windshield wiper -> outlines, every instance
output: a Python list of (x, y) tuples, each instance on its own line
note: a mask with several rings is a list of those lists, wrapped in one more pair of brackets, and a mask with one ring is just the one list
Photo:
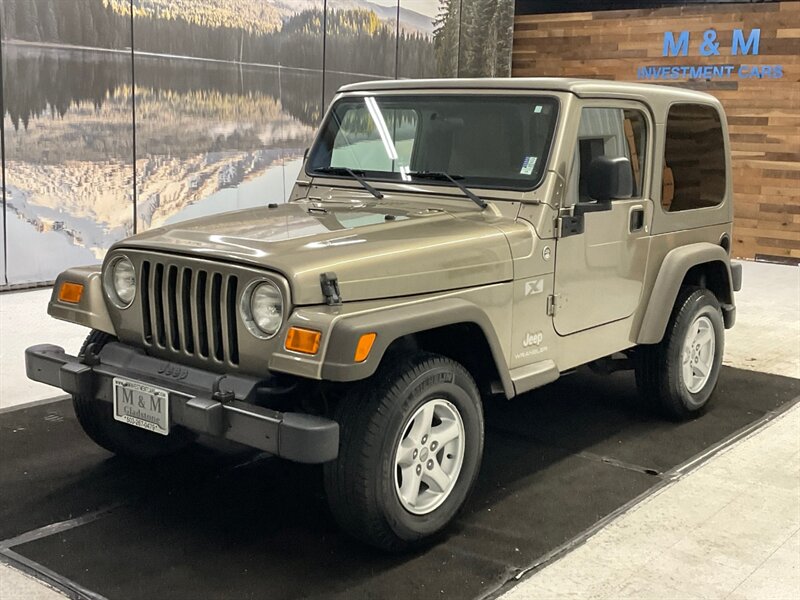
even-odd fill
[(444, 172), (424, 171), (419, 172), (413, 172), (409, 173), (410, 176), (422, 179), (448, 180), (456, 186), (470, 199), (483, 209), (488, 205), (485, 201), (457, 180), (465, 177), (458, 175), (451, 175)]
[(368, 183), (362, 176), (365, 171), (357, 171), (344, 167), (319, 167), (312, 170), (315, 172), (325, 174), (349, 176), (357, 181), (377, 199), (383, 199), (384, 195)]

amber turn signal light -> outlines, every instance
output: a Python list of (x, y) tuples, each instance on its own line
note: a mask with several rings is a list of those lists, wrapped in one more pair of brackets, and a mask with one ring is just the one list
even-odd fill
[(293, 351), (308, 354), (316, 354), (319, 348), (322, 332), (295, 327), (291, 327), (288, 331), (285, 344), (285, 349)]
[(70, 282), (63, 282), (59, 290), (58, 297), (59, 301), (76, 304), (79, 303), (83, 293), (84, 285)]
[(371, 333), (363, 334), (360, 338), (355, 351), (354, 358), (355, 362), (362, 362), (367, 359), (374, 343), (377, 333)]

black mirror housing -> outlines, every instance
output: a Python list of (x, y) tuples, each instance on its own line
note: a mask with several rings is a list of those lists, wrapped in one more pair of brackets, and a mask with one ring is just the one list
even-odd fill
[(587, 187), (589, 197), (600, 203), (608, 203), (613, 200), (630, 198), (633, 193), (633, 180), (631, 163), (627, 157), (616, 157), (598, 156), (593, 159), (589, 165)]

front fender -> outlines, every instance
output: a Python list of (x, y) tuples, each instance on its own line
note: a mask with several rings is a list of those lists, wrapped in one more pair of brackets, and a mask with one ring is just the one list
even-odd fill
[(665, 256), (654, 284), (640, 328), (637, 343), (642, 344), (654, 344), (662, 340), (680, 288), (689, 270), (698, 265), (709, 264), (722, 265), (726, 276), (724, 284), (727, 288), (719, 298), (724, 307), (733, 305), (733, 289), (730, 260), (727, 252), (720, 246), (706, 242), (702, 242), (679, 247), (672, 250)]
[[(48, 314), (57, 319), (74, 323), (111, 334), (117, 335), (108, 312), (102, 287), (101, 270), (101, 265), (88, 266), (71, 268), (59, 274), (56, 280), (48, 307)], [(69, 303), (59, 300), (58, 296), (61, 285), (66, 282), (70, 282), (83, 285), (83, 291), (79, 303)]]
[[(426, 301), (422, 304), (408, 304), (342, 318), (335, 322), (330, 334), (330, 340), (322, 368), (322, 379), (334, 381), (353, 381), (367, 378), (376, 371), (388, 347), (396, 340), (404, 336), (450, 325), (465, 323), (474, 323), (480, 328), (486, 338), (507, 396), (514, 397), (514, 390), (499, 340), (489, 317), (478, 306), (462, 298), (447, 297)], [(377, 336), (367, 360), (359, 363), (354, 362), (354, 353), (361, 335), (376, 331)]]

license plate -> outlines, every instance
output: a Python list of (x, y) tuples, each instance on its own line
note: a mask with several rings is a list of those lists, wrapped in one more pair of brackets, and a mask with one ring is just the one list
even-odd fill
[(113, 378), (114, 419), (119, 421), (163, 435), (169, 435), (169, 395), (168, 391), (145, 384), (120, 378)]

